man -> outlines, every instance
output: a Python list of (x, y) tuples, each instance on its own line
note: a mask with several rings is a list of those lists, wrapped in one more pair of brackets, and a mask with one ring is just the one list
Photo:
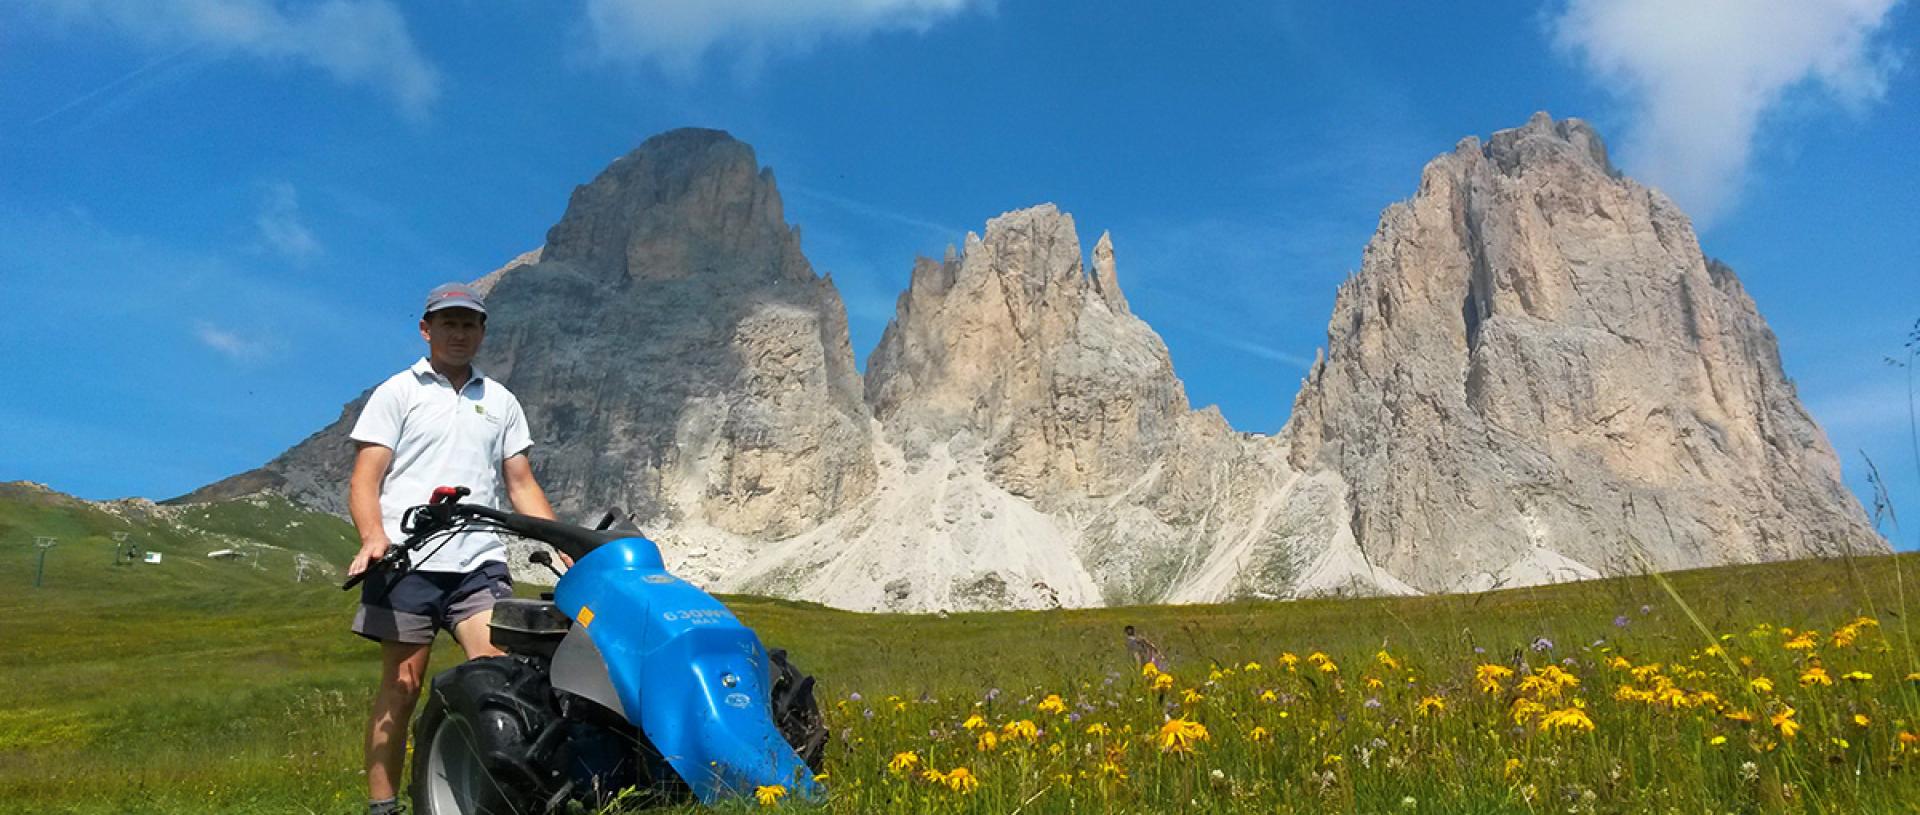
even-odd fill
[[(472, 365), (485, 336), (486, 310), (481, 296), (467, 285), (446, 283), (430, 292), (418, 327), (429, 348), (427, 356), (375, 388), (350, 434), (357, 446), (349, 490), (349, 510), (363, 543), (347, 573), (360, 575), (401, 537), (400, 522), (406, 508), (427, 502), (436, 486), (465, 486), (473, 490), (468, 502), (497, 506), (504, 496), (518, 513), (553, 519), (550, 504), (533, 476), (527, 454), (533, 443), (519, 403), (506, 388)], [(363, 585), (362, 601), (351, 630), (381, 643), (382, 667), (365, 743), (371, 815), (400, 813), (397, 795), (411, 717), (423, 684), (436, 631), (448, 629), (470, 660), (501, 654), (490, 642), (489, 622), (495, 600), (512, 596), (503, 540), (491, 532), (468, 532), (428, 545), (414, 555), (414, 568), (406, 574), (375, 573)]]

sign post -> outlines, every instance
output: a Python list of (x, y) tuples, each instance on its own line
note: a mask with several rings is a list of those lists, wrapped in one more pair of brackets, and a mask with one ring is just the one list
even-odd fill
[(34, 587), (38, 588), (43, 585), (44, 565), (48, 550), (59, 543), (56, 538), (44, 536), (35, 536), (35, 544), (38, 550), (34, 583)]
[(115, 541), (116, 545), (114, 560), (114, 565), (121, 565), (126, 558), (127, 543), (129, 536), (129, 532), (111, 532), (111, 538)]

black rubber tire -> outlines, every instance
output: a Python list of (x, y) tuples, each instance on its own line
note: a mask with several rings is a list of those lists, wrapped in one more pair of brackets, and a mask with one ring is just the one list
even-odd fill
[(822, 771), (824, 756), (830, 733), (820, 712), (814, 693), (815, 681), (813, 677), (802, 672), (790, 662), (784, 649), (774, 649), (769, 652), (772, 682), (769, 695), (772, 717), (783, 737), (813, 772), (817, 774)]
[(414, 760), (410, 795), (417, 815), (525, 815), (546, 812), (555, 775), (527, 760), (535, 739), (558, 717), (546, 671), (530, 659), (513, 655), (471, 660), (435, 676), (424, 710), (414, 730)]

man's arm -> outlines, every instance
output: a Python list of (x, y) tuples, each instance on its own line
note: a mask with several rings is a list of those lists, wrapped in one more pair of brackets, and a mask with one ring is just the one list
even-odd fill
[(550, 520), (556, 520), (554, 513), (542, 489), (535, 480), (528, 457), (522, 452), (508, 458), (502, 465), (504, 480), (513, 511), (523, 514)]
[[(515, 512), (550, 520), (557, 520), (548, 500), (533, 474), (529, 458), (524, 452), (507, 458), (501, 465), (509, 500)], [(572, 558), (555, 550), (564, 565), (571, 567), (573, 563)]]
[(361, 548), (348, 568), (348, 576), (357, 575), (365, 571), (370, 563), (385, 555), (391, 543), (385, 530), (380, 502), (381, 486), (393, 459), (393, 450), (383, 445), (363, 442), (358, 444), (349, 486), (349, 512), (361, 539)]

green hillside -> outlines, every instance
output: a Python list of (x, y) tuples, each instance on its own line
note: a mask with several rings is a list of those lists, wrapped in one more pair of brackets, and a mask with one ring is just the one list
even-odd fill
[[(815, 674), (836, 737), (828, 759), (829, 812), (1646, 812), (1913, 812), (1920, 790), (1910, 766), (1920, 742), (1920, 669), (1907, 624), (1920, 559), (1904, 556), (1730, 567), (1681, 573), (1461, 596), (917, 616), (853, 614), (785, 600), (726, 598), (763, 638)], [(0, 507), (0, 811), (67, 813), (354, 813), (362, 807), (360, 736), (375, 670), (376, 649), (346, 632), (354, 598), (325, 581), (293, 582), (290, 567), (207, 560), (204, 552), (246, 535), (341, 562), (353, 547), (345, 524), (272, 501), (221, 506), (166, 522), (138, 523), (48, 495), (9, 489)], [(1167, 680), (1140, 676), (1121, 644), (1122, 625), (1135, 624), (1168, 651)], [(1562, 671), (1577, 684), (1551, 692), (1508, 677), (1489, 693), (1480, 678), (1488, 666)], [(168, 555), (161, 565), (113, 566), (109, 533), (123, 529)], [(42, 590), (31, 589), (31, 535), (61, 536)], [(1204, 726), (1204, 737), (1167, 741), (1168, 721)], [(443, 641), (437, 669), (458, 658)], [(889, 771), (908, 752), (915, 769)]]
[[(301, 577), (300, 558), (308, 558), (305, 579), (325, 582), (342, 569), (357, 549), (357, 537), (347, 523), (330, 515), (308, 511), (278, 497), (262, 496), (211, 505), (169, 507), (140, 502), (93, 504), (22, 482), (0, 484), (0, 576), (0, 585), (15, 586), (20, 575), (31, 588), (38, 554), (33, 540), (51, 536), (59, 543), (46, 553), (41, 602), (113, 602), (123, 596), (286, 585)], [(115, 564), (115, 533), (126, 533), (128, 544), (161, 555), (161, 563)], [(208, 553), (225, 550), (238, 552), (238, 557), (214, 559)]]

